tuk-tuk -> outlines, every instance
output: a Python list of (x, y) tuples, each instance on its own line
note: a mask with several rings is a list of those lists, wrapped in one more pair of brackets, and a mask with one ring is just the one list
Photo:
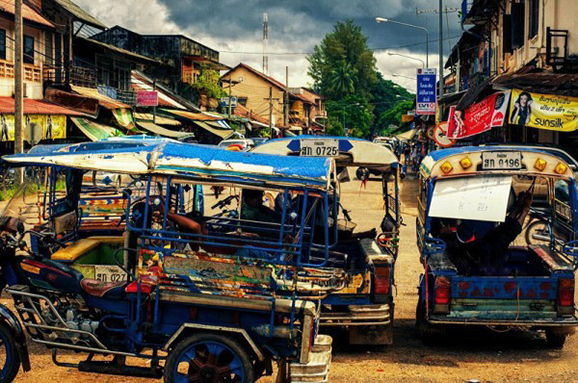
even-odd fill
[[(576, 235), (578, 227), (578, 210), (576, 184), (571, 167), (560, 156), (534, 148), (494, 146), (490, 147), (465, 147), (434, 151), (422, 161), (419, 178), (417, 240), (424, 271), (420, 278), (416, 323), (418, 332), (425, 342), (437, 340), (452, 325), (484, 326), (497, 331), (512, 329), (524, 329), (544, 332), (548, 343), (555, 347), (561, 347), (578, 322), (574, 299), (578, 246)], [(524, 230), (527, 226), (529, 209), (537, 205), (544, 209), (549, 224), (544, 245), (529, 245), (524, 239)]]
[(347, 206), (350, 201), (339, 200), (340, 211), (336, 213), (339, 229), (331, 247), (333, 253), (342, 254), (343, 262), (333, 261), (330, 266), (344, 269), (348, 276), (348, 282), (346, 287), (332, 292), (322, 299), (321, 325), (327, 327), (340, 327), (349, 328), (350, 344), (368, 344), (377, 345), (392, 344), (393, 338), (394, 300), (393, 302), (394, 268), (398, 253), (399, 229), (401, 225), (401, 218), (399, 206), (399, 167), (398, 160), (392, 151), (381, 145), (360, 139), (340, 137), (329, 137), (299, 136), (301, 137), (272, 140), (254, 149), (253, 153), (265, 153), (296, 157), (329, 157), (335, 160), (340, 184), (350, 180), (348, 170), (362, 175), (365, 183), (370, 174), (379, 175), (382, 183), (382, 194), (384, 202), (384, 213), (382, 223), (375, 222), (376, 229), (363, 233), (357, 233), (348, 213)]
[[(33, 341), (51, 348), (56, 365), (88, 372), (154, 378), (164, 377), (165, 382), (198, 381), (252, 382), (273, 372), (272, 363), (277, 361), (279, 381), (327, 382), (331, 351), (331, 337), (318, 335), (319, 304), (298, 298), (296, 290), (312, 285), (341, 286), (345, 278), (340, 271), (329, 267), (330, 226), (319, 217), (318, 211), (328, 211), (335, 191), (335, 167), (332, 159), (287, 157), (230, 152), (201, 145), (187, 144), (165, 139), (118, 139), (88, 143), (39, 148), (31, 153), (2, 157), (3, 166), (31, 166), (46, 169), (48, 184), (44, 190), (24, 183), (0, 216), (1, 280), (14, 301), (15, 313), (0, 304), (0, 338), (6, 357), (0, 365), (0, 382), (11, 382), (22, 365), (25, 372), (30, 369), (25, 330)], [(286, 204), (282, 221), (275, 223), (224, 216), (205, 216), (195, 197), (200, 185), (216, 185), (242, 189), (255, 196), (265, 189), (298, 196), (305, 204), (300, 214), (290, 215)], [(81, 229), (84, 217), (80, 203), (84, 175), (92, 170), (129, 175), (132, 180), (124, 191), (123, 236), (88, 235)], [(85, 354), (87, 359), (75, 364), (61, 362), (58, 351), (63, 349)], [(149, 361), (138, 365), (127, 364), (127, 356)], [(95, 359), (95, 355), (109, 356), (109, 360)], [(43, 209), (45, 214), (35, 214), (36, 209)]]

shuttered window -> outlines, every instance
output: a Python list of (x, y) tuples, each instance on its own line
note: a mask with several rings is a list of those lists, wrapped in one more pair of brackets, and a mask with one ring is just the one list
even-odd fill
[(537, 36), (539, 28), (539, 16), (540, 0), (529, 0), (529, 34), (528, 38), (531, 39), (536, 36)]
[(524, 1), (519, 3), (512, 3), (511, 19), (512, 29), (511, 37), (512, 45), (513, 50), (519, 48), (523, 46), (525, 41), (525, 5)]

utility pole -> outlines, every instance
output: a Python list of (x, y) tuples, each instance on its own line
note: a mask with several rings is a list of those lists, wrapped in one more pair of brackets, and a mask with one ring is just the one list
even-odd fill
[(273, 129), (273, 123), (272, 119), (273, 115), (273, 107), (272, 100), (273, 102), (272, 95), (272, 88), (270, 85), (269, 92), (269, 126), (271, 134), (271, 137), (272, 139), (274, 134)]
[(229, 79), (228, 96), (229, 96), (228, 101), (228, 116), (229, 120), (231, 118), (232, 110), (232, 99), (231, 101), (232, 95), (232, 81), (230, 77)]
[[(155, 105), (153, 108), (153, 124), (156, 124), (156, 111), (157, 107)], [(154, 80), (153, 83), (153, 92), (156, 92), (156, 80)], [(158, 98), (158, 95), (157, 96)]]
[[(15, 79), (14, 102), (15, 106), (14, 117), (14, 153), (16, 154), (23, 153), (24, 146), (23, 137), (24, 137), (23, 124), (24, 115), (23, 110), (23, 27), (22, 4), (22, 0), (15, 0), (15, 48), (14, 52), (15, 70)], [(16, 179), (19, 184), (23, 183), (24, 179), (23, 174), (23, 168), (19, 167), (16, 172)]]
[(289, 78), (289, 68), (290, 67), (286, 66), (286, 88), (284, 100), (284, 126), (287, 126), (289, 122), (289, 116), (288, 118), (289, 112), (289, 82), (288, 84)]
[(439, 0), (439, 99), (443, 98), (443, 91), (444, 87), (443, 80), (443, 69), (444, 65), (443, 60), (443, 0)]

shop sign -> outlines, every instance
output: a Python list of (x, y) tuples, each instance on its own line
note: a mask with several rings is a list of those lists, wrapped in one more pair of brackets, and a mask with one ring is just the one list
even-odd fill
[(578, 129), (578, 98), (555, 95), (550, 95), (528, 92), (516, 89), (513, 89), (510, 105), (510, 112), (509, 123), (516, 125), (522, 125), (542, 129), (564, 132), (571, 132)]
[(435, 115), (437, 102), (436, 99), (436, 69), (430, 68), (419, 68), (417, 71), (417, 89), (416, 110), (416, 114), (421, 115)]

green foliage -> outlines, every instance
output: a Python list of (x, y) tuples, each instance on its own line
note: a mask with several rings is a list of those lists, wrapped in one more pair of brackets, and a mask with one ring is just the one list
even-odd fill
[(345, 135), (345, 129), (349, 129), (349, 135), (355, 137), (366, 137), (370, 135), (371, 127), (374, 117), (371, 106), (366, 99), (358, 95), (350, 95), (338, 101), (328, 101), (326, 107), (329, 117), (329, 126), (327, 130), (327, 134), (341, 136)]
[(314, 53), (307, 58), (310, 64), (308, 73), (313, 79), (315, 88), (330, 99), (339, 100), (354, 92), (369, 98), (369, 90), (377, 80), (376, 69), (376, 59), (367, 44), (367, 37), (363, 34), (360, 26), (354, 24), (351, 19), (344, 22), (338, 22), (332, 32), (326, 35), (321, 43), (314, 48)]
[(195, 88), (199, 91), (199, 93), (207, 95), (207, 97), (219, 99), (227, 94), (220, 83), (220, 75), (218, 71), (214, 70), (206, 69), (202, 69), (201, 74), (193, 86)]
[(382, 135), (387, 136), (390, 131), (389, 126), (392, 125), (399, 126), (401, 123), (401, 116), (414, 108), (414, 104), (412, 100), (405, 100), (397, 103), (394, 107), (389, 110), (383, 112), (379, 117), (378, 121), (378, 125), (381, 129), (379, 130), (379, 134)]
[(321, 43), (314, 48), (314, 53), (307, 58), (310, 64), (308, 72), (314, 82), (313, 87), (319, 92), (327, 97), (327, 108), (329, 119), (328, 134), (337, 135), (344, 135), (347, 127), (352, 136), (369, 138), (372, 134), (387, 128), (390, 124), (399, 125), (401, 121), (396, 116), (406, 112), (399, 113), (403, 106), (398, 105), (409, 100), (413, 100), (414, 96), (405, 89), (389, 80), (385, 80), (376, 68), (376, 59), (367, 44), (367, 38), (359, 27), (349, 20), (336, 23), (333, 31), (325, 35)]

